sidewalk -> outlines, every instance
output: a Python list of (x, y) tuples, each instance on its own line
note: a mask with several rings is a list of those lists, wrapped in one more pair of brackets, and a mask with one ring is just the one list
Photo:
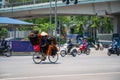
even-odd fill
[(108, 48), (104, 48), (103, 50), (95, 50), (94, 48), (90, 48), (91, 50), (91, 52), (89, 53), (94, 54), (107, 54), (107, 52)]
[[(31, 55), (35, 52), (12, 52), (12, 56), (33, 56)], [(107, 48), (105, 48), (102, 50), (95, 50), (94, 48), (90, 48), (91, 50), (90, 54), (107, 54)], [(59, 51), (58, 54), (60, 53)]]
[(33, 52), (12, 52), (12, 56), (32, 56)]

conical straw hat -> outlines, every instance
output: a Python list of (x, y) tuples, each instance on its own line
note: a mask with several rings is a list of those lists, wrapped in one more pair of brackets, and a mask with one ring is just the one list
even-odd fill
[(45, 33), (47, 32), (43, 32), (42, 31), (41, 36), (45, 36), (49, 34)]

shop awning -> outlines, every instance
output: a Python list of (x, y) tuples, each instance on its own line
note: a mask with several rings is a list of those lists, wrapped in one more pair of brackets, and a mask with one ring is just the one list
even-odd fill
[(24, 21), (20, 20), (7, 17), (0, 17), (0, 24), (8, 24), (21, 25), (33, 25), (33, 23), (31, 23)]

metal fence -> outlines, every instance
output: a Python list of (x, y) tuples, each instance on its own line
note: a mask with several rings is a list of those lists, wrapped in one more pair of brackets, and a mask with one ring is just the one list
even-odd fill
[(26, 38), (30, 32), (31, 31), (9, 31), (8, 33), (8, 37), (19, 38)]

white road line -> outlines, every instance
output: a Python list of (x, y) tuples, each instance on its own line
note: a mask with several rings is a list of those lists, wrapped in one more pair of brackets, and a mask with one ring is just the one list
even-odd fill
[(74, 76), (72, 77), (79, 76), (86, 76), (90, 75), (88, 76), (99, 75), (103, 75), (116, 74), (120, 74), (120, 72), (108, 72), (106, 73), (96, 73), (82, 74), (75, 74), (61, 75), (52, 75), (44, 76), (40, 76), (26, 77), (22, 77), (12, 78), (8, 78), (0, 79), (1, 80), (16, 80), (29, 79), (42, 78), (46, 78), (59, 77), (67, 77)]

